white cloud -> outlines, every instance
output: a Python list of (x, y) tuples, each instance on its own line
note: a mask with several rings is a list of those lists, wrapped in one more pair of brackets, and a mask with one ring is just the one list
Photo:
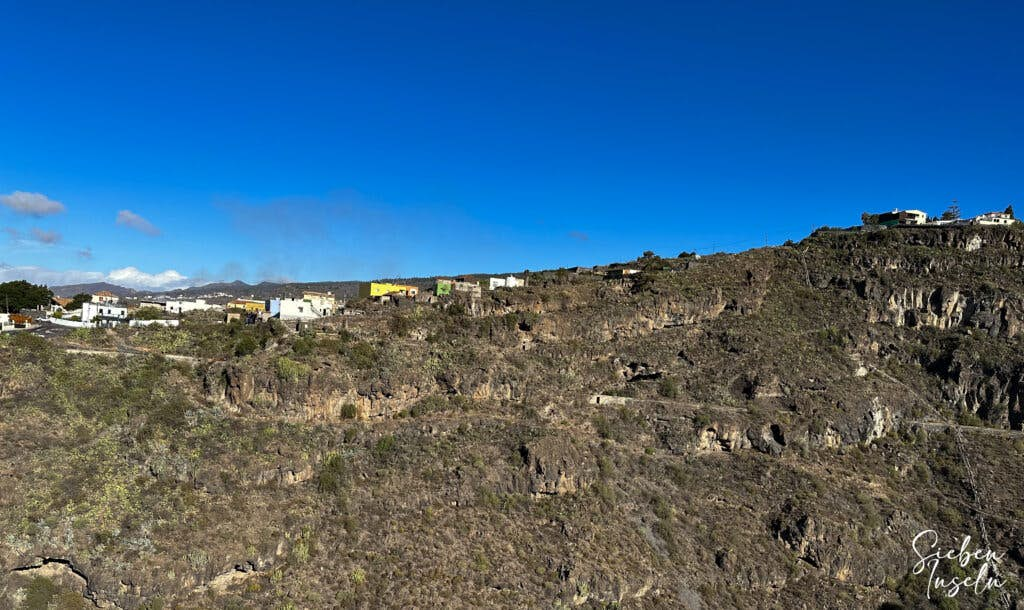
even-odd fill
[(62, 238), (61, 234), (55, 231), (46, 231), (36, 227), (32, 227), (32, 238), (41, 243), (48, 244), (55, 244), (61, 241)]
[(19, 191), (15, 191), (6, 195), (0, 195), (0, 203), (18, 213), (34, 216), (41, 216), (57, 214), (65, 211), (65, 206), (60, 202), (51, 199), (42, 194)]
[(128, 210), (122, 210), (117, 213), (116, 223), (139, 231), (150, 236), (157, 236), (161, 233), (160, 229), (144, 218)]
[(160, 289), (185, 287), (189, 285), (188, 278), (174, 270), (168, 270), (155, 274), (145, 273), (134, 267), (126, 267), (111, 271), (107, 276), (110, 283), (128, 287)]
[(66, 270), (56, 270), (33, 266), (12, 266), (0, 263), (0, 282), (10, 281), (23, 279), (36, 284), (44, 284), (50, 286), (85, 283), (106, 282), (130, 288), (145, 290), (159, 290), (181, 288), (193, 285), (189, 278), (173, 270), (168, 270), (151, 275), (132, 266), (113, 270), (108, 273), (96, 271)]
[(54, 270), (33, 266), (12, 266), (0, 264), (0, 281), (26, 280), (36, 284), (55, 285), (100, 282), (105, 281), (106, 276), (101, 272), (70, 270)]

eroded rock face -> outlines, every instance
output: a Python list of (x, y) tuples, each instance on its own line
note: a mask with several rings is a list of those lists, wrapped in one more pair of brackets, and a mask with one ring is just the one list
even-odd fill
[[(85, 604), (102, 608), (109, 608), (114, 607), (112, 603), (98, 598), (90, 585), (89, 579), (70, 559), (47, 557), (38, 559), (32, 563), (14, 568), (11, 572), (13, 585), (21, 583), (27, 586), (33, 579), (43, 579), (51, 585), (66, 592), (81, 595)], [(4, 607), (16, 607), (13, 597), (7, 597), (6, 601), (11, 604)], [(20, 588), (16, 586), (10, 588), (10, 593), (14, 593)], [(0, 597), (0, 601), (4, 601), (4, 597)]]
[(540, 440), (520, 446), (520, 455), (523, 461), (523, 471), (528, 491), (535, 496), (572, 494), (588, 488), (596, 479), (596, 466), (592, 457), (573, 445), (553, 438)]
[(865, 443), (869, 443), (875, 440), (883, 437), (895, 428), (895, 423), (893, 414), (891, 409), (882, 405), (880, 400), (876, 397), (872, 402), (872, 406), (865, 416), (863, 424), (860, 431), (860, 440)]

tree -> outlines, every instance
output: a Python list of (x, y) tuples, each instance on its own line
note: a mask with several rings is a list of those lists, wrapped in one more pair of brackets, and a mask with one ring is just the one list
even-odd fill
[(72, 302), (68, 304), (68, 306), (64, 308), (68, 311), (73, 311), (81, 308), (84, 303), (91, 301), (91, 295), (86, 293), (80, 293), (72, 296)]
[(956, 220), (960, 218), (961, 214), (960, 209), (958, 205), (954, 203), (947, 208), (947, 210), (942, 213), (941, 218), (943, 220)]
[(863, 212), (861, 216), (862, 224), (865, 225), (874, 225), (878, 224), (878, 214), (871, 214), (867, 212)]
[(23, 280), (17, 280), (0, 284), (0, 310), (10, 313), (15, 313), (23, 309), (31, 309), (49, 304), (53, 293), (45, 286), (35, 285)]
[(1009, 215), (1011, 218), (1015, 218), (1014, 214), (1014, 210), (1012, 204), (1005, 209), (1004, 213)]

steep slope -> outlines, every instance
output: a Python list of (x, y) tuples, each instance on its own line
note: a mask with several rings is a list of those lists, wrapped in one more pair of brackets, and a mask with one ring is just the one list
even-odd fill
[[(0, 384), (0, 599), (23, 604), (30, 594), (128, 608), (193, 607), (709, 607), (866, 608), (927, 605), (926, 577), (913, 575), (911, 541), (922, 530), (935, 529), (948, 546), (964, 535), (1007, 555), (1000, 568), (1004, 589), (955, 598), (964, 609), (1001, 603), (1000, 592), (1018, 600), (1024, 564), (1022, 454), (1024, 231), (960, 226), (944, 230), (820, 231), (798, 244), (695, 259), (640, 258), (641, 276), (618, 280), (553, 271), (531, 274), (529, 286), (436, 307), (398, 307), (354, 302), (361, 315), (339, 316), (297, 334), (276, 325), (249, 327), (188, 321), (182, 327), (74, 333), (66, 341), (82, 347), (154, 352), (154, 356), (85, 356), (25, 334), (4, 341)], [(196, 367), (163, 359), (159, 352), (196, 356)]]

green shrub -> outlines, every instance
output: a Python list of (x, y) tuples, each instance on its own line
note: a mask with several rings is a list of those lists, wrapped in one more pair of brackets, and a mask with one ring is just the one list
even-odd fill
[(151, 306), (146, 306), (136, 309), (132, 314), (131, 318), (138, 320), (148, 320), (165, 319), (165, 312), (161, 309)]
[(373, 346), (364, 341), (358, 341), (350, 346), (347, 351), (348, 358), (354, 367), (361, 369), (370, 369), (375, 366), (377, 359), (377, 353)]
[(287, 357), (281, 356), (276, 361), (276, 369), (277, 375), (280, 379), (294, 383), (299, 381), (304, 378), (308, 377), (311, 373), (311, 368), (307, 365), (293, 360)]
[(352, 403), (346, 403), (341, 406), (340, 414), (343, 419), (354, 419), (358, 417), (358, 409), (356, 405)]
[(38, 576), (31, 581), (25, 591), (26, 595), (21, 606), (27, 610), (46, 610), (49, 606), (50, 602), (57, 592), (57, 587), (49, 578)]
[(679, 390), (678, 383), (672, 377), (663, 377), (659, 382), (657, 389), (659, 395), (666, 398), (674, 399), (679, 397)]
[(389, 328), (392, 334), (397, 337), (406, 337), (411, 332), (413, 325), (409, 319), (403, 315), (394, 315), (389, 321)]
[(711, 425), (712, 419), (710, 415), (705, 412), (701, 411), (694, 414), (693, 419), (693, 424), (696, 429), (702, 429), (707, 427)]
[(378, 440), (374, 448), (374, 453), (377, 458), (383, 460), (389, 457), (393, 453), (394, 453), (397, 447), (396, 438), (392, 435), (385, 435)]
[(321, 465), (316, 480), (317, 490), (321, 493), (327, 495), (337, 495), (343, 492), (346, 486), (348, 479), (348, 473), (345, 465), (339, 455), (335, 453), (331, 453), (325, 459)]
[(237, 357), (242, 357), (250, 355), (256, 352), (259, 348), (259, 344), (255, 337), (250, 334), (244, 334), (238, 338), (234, 346), (234, 355)]
[(293, 343), (291, 349), (294, 354), (301, 357), (310, 355), (314, 352), (316, 343), (313, 338), (305, 336), (299, 336)]
[(613, 439), (615, 436), (615, 431), (610, 421), (603, 415), (596, 415), (591, 420), (596, 432), (598, 436), (604, 439)]

